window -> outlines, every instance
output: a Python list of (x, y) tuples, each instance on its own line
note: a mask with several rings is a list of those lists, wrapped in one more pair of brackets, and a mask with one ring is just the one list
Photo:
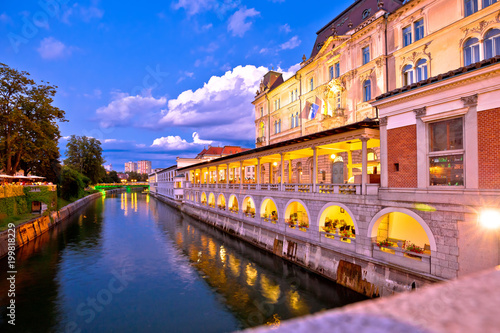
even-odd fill
[(310, 80), (310, 91), (313, 91), (314, 89), (314, 80), (312, 77)]
[(329, 80), (332, 80), (334, 77), (334, 68), (335, 67), (331, 66), (329, 68)]
[(294, 115), (292, 112), (291, 117), (291, 128), (293, 129), (295, 126)]
[(413, 83), (413, 73), (412, 66), (410, 65), (406, 65), (403, 69), (403, 86), (409, 85)]
[(477, 38), (470, 38), (465, 42), (464, 47), (464, 65), (466, 66), (479, 61), (479, 42)]
[(424, 21), (425, 20), (421, 19), (415, 22), (414, 23), (414, 29), (415, 37), (415, 41), (417, 41), (423, 38), (424, 36)]
[(335, 78), (338, 78), (340, 75), (340, 63), (338, 62), (336, 63), (335, 64)]
[(364, 20), (369, 17), (371, 10), (372, 9), (365, 9), (362, 14), (362, 19)]
[(485, 34), (484, 43), (485, 59), (488, 59), (495, 56), (500, 55), (500, 30), (498, 29), (491, 29)]
[(429, 124), (430, 144), (429, 160), (430, 186), (464, 186), (463, 160), (464, 156), (463, 135), (463, 118), (456, 118), (448, 120), (442, 121)]
[(468, 16), (478, 11), (478, 4), (477, 0), (464, 0), (464, 8), (465, 16)]
[(295, 127), (298, 127), (299, 125), (299, 119), (298, 112), (296, 112), (295, 119)]
[(365, 80), (363, 84), (363, 102), (366, 102), (370, 100), (371, 98), (371, 81), (369, 80)]
[(279, 119), (278, 124), (278, 133), (282, 132), (281, 131), (281, 119)]
[(416, 81), (418, 82), (419, 81), (425, 80), (428, 78), (427, 69), (427, 60), (425, 59), (421, 59), (417, 62), (416, 69), (416, 77), (417, 77)]
[(263, 107), (261, 107), (260, 110), (260, 117), (263, 117)]
[(411, 25), (404, 28), (403, 29), (403, 45), (404, 47), (410, 45), (412, 42), (412, 38)]
[(498, 0), (483, 0), (483, 8), (487, 7), (488, 6), (489, 6), (497, 1)]
[(336, 100), (337, 98), (336, 103), (337, 110), (338, 109), (342, 108), (341, 107), (341, 93), (339, 90), (337, 93)]
[(362, 61), (363, 65), (368, 63), (370, 60), (370, 53), (369, 46), (362, 48)]
[(276, 135), (278, 132), (277, 121), (275, 121), (274, 124), (274, 131)]

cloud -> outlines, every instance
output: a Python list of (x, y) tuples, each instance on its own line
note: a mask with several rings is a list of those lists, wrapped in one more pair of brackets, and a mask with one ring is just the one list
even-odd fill
[(12, 21), (10, 17), (5, 13), (1, 13), (3, 14), (0, 14), (0, 22), (5, 23), (10, 23), (8, 24), (12, 23)]
[(42, 40), (37, 50), (43, 59), (56, 59), (63, 58), (72, 54), (72, 48), (67, 46), (63, 43), (53, 37), (47, 37)]
[(163, 137), (155, 139), (151, 147), (159, 147), (168, 150), (185, 150), (193, 147), (198, 145), (210, 145), (214, 141), (206, 140), (201, 140), (198, 133), (195, 132), (192, 134), (193, 142), (190, 143), (183, 139), (179, 136), (171, 136)]
[(289, 24), (285, 24), (279, 27), (280, 32), (281, 31), (287, 33), (291, 32), (291, 28), (290, 28)]
[(187, 78), (194, 78), (194, 72), (182, 71), (181, 70), (180, 75), (176, 83), (178, 84), (179, 83), (183, 81)]
[(220, 15), (224, 15), (228, 11), (235, 8), (240, 4), (240, 0), (179, 0), (176, 2), (172, 3), (172, 8), (175, 10), (179, 10), (181, 7), (185, 10), (188, 16), (192, 16), (202, 12), (209, 11), (213, 11)]
[(114, 93), (112, 102), (107, 105), (108, 106), (98, 108), (96, 112), (97, 117), (100, 119), (100, 124), (105, 128), (124, 125), (131, 125), (136, 116), (141, 116), (142, 120), (136, 119), (135, 120), (141, 124), (148, 121), (143, 116), (155, 111), (166, 105), (167, 99), (164, 97), (157, 99), (151, 96), (131, 96), (125, 93)]
[(104, 16), (104, 11), (100, 9), (95, 6), (86, 7), (76, 3), (73, 6), (67, 9), (62, 13), (61, 17), (61, 21), (67, 24), (71, 24), (71, 17), (78, 19), (80, 19), (85, 22), (89, 22), (93, 19), (100, 19)]
[(200, 47), (200, 51), (202, 52), (211, 53), (215, 52), (219, 47), (219, 44), (215, 42), (211, 42), (205, 47)]
[(261, 13), (252, 8), (248, 10), (245, 6), (237, 11), (229, 18), (228, 23), (228, 31), (232, 33), (233, 36), (243, 37), (246, 32), (250, 29), (253, 23), (252, 21), (247, 21), (248, 18), (251, 18), (259, 15)]
[(210, 30), (213, 26), (213, 24), (211, 23), (207, 24), (206, 24), (201, 27), (202, 32), (203, 31), (207, 31)]
[(83, 96), (90, 99), (100, 99), (102, 96), (102, 91), (98, 89), (94, 89), (92, 93), (90, 94), (84, 93)]
[(280, 45), (281, 50), (284, 50), (293, 49), (297, 47), (301, 44), (301, 40), (297, 37), (299, 36), (295, 36), (291, 38), (291, 39), (284, 43)]

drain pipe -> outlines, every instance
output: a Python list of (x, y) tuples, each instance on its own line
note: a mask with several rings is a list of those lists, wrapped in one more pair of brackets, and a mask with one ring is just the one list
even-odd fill
[[(385, 67), (386, 65), (385, 72), (385, 82), (386, 87), (385, 92), (386, 94), (389, 90), (388, 83), (389, 85), (388, 74), (388, 55), (387, 57), (388, 51), (387, 32), (388, 18), (389, 14), (387, 11), (384, 15), (385, 21), (385, 32), (384, 30), (385, 38)], [(378, 117), (378, 107), (377, 109), (377, 119)]]

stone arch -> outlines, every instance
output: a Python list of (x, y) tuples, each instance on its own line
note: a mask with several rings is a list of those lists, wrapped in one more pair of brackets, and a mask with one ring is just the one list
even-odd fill
[(318, 228), (320, 228), (324, 225), (324, 221), (326, 217), (326, 214), (329, 208), (337, 206), (341, 208), (345, 211), (345, 214), (349, 216), (354, 226), (354, 228), (357, 234), (359, 234), (359, 230), (358, 222), (350, 208), (344, 204), (337, 202), (327, 202), (321, 209), (318, 215), (317, 222)]
[(213, 192), (212, 191), (209, 195), (208, 200), (208, 205), (212, 207), (215, 207), (215, 196)]
[(220, 206), (224, 206), (224, 207), (226, 206), (226, 202), (224, 194), (222, 194), (222, 193), (218, 195), (217, 201), (217, 205)]
[(368, 238), (376, 237), (379, 225), (385, 215), (392, 213), (401, 213), (409, 216), (415, 220), (424, 230), (428, 238), (431, 251), (436, 251), (437, 247), (433, 232), (423, 218), (414, 212), (408, 209), (404, 208), (389, 207), (383, 209), (374, 216), (370, 222), (367, 233)]
[(255, 214), (256, 210), (256, 206), (255, 201), (252, 196), (248, 195), (246, 196), (245, 196), (242, 202), (242, 210), (245, 211), (246, 211), (249, 206), (253, 211)]
[(268, 216), (274, 211), (276, 211), (276, 213), (279, 219), (280, 214), (275, 201), (272, 197), (265, 197), (262, 201), (260, 209), (260, 216), (264, 218), (264, 214), (268, 214)]
[(205, 192), (202, 192), (201, 195), (200, 199), (200, 203), (204, 204), (205, 205), (209, 204), (208, 203), (208, 199), (207, 196)]
[(239, 210), (239, 202), (237, 196), (235, 194), (231, 194), (228, 201), (228, 210), (231, 209), (235, 209)]
[(295, 202), (299, 203), (305, 210), (306, 211), (307, 219), (309, 223), (309, 228), (312, 221), (310, 212), (307, 206), (302, 200), (298, 199), (290, 199), (285, 206), (285, 212), (284, 217), (285, 219), (290, 218), (289, 213), (290, 215), (291, 204)]

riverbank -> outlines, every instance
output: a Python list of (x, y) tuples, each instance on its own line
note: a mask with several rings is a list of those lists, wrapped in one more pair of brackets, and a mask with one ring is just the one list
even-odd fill
[[(65, 220), (72, 215), (79, 209), (92, 201), (102, 197), (102, 193), (99, 192), (89, 195), (63, 207), (60, 210), (52, 212), (49, 215), (37, 217), (21, 224), (15, 226), (16, 250), (35, 239), (58, 224)], [(7, 255), (8, 251), (8, 242), (9, 234), (13, 234), (9, 229), (0, 233), (0, 259)], [(121, 189), (109, 190), (107, 193), (118, 193)]]

